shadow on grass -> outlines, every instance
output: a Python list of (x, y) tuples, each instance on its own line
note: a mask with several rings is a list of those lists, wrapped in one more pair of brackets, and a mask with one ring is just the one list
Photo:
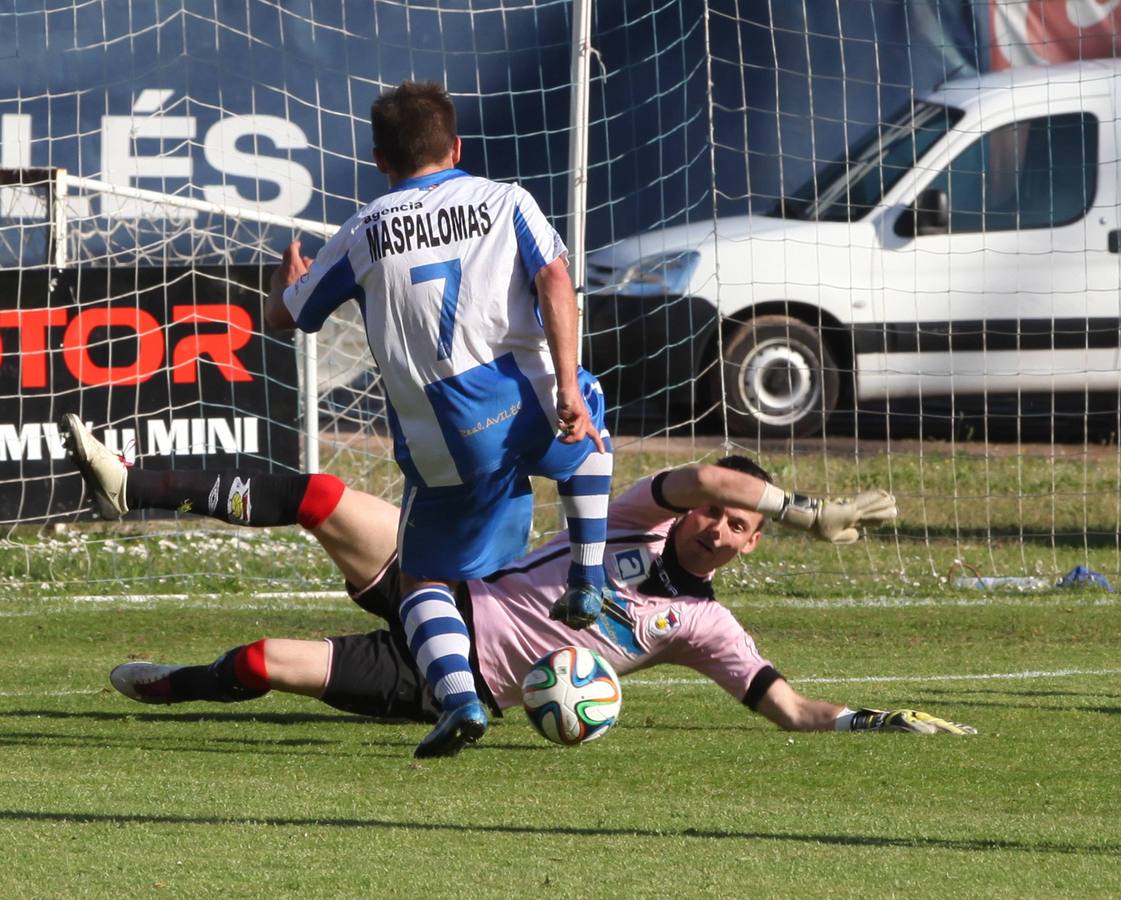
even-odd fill
[[(15, 710), (0, 710), (0, 720), (7, 718), (20, 718), (66, 720), (70, 719), (107, 722), (137, 722), (198, 724), (227, 722), (269, 725), (290, 725), (327, 723), (373, 727), (393, 725), (414, 725), (431, 724), (408, 719), (374, 718), (340, 712), (336, 714), (290, 713), (259, 714), (221, 711), (192, 713), (168, 712), (115, 713), (102, 711), (69, 712), (56, 710), (19, 709)], [(653, 729), (661, 731), (706, 732), (745, 732), (745, 723), (721, 724), (688, 724), (646, 721), (627, 721), (627, 729)], [(550, 745), (532, 746), (494, 743), (489, 738), (474, 749), (550, 749)], [(250, 739), (230, 738), (206, 738), (210, 741), (250, 742)], [(285, 740), (261, 739), (260, 744), (285, 744)], [(310, 740), (296, 743), (334, 743), (328, 741)]]
[(1097, 699), (1104, 697), (1121, 698), (1121, 694), (1104, 692), (1099, 690), (1089, 690), (1077, 691), (1030, 689), (1011, 686), (1007, 688), (971, 688), (965, 687), (952, 689), (927, 689), (923, 693), (942, 694), (957, 696), (982, 695), (1029, 697), (1036, 697), (1040, 698), (1049, 697), (1061, 698), (1072, 697), (1085, 697)]
[[(45, 749), (56, 749), (62, 747), (102, 749), (113, 748), (139, 750), (143, 749), (158, 752), (172, 752), (166, 742), (156, 741), (139, 742), (131, 739), (114, 740), (101, 737), (92, 737), (88, 734), (62, 734), (55, 732), (9, 732), (0, 734), (0, 746), (28, 746), (43, 745)], [(248, 746), (256, 753), (268, 752), (270, 748), (290, 750), (298, 747), (335, 746), (339, 742), (320, 739), (268, 739), (212, 737), (203, 735), (196, 744), (185, 744), (181, 737), (168, 738), (168, 742), (174, 741), (174, 752), (243, 753)]]
[[(380, 726), (398, 725), (424, 727), (429, 724), (406, 719), (375, 719), (340, 712), (336, 714), (259, 714), (232, 712), (189, 713), (153, 712), (140, 713), (72, 712), (54, 710), (19, 709), (15, 710), (0, 710), (0, 719), (72, 720), (127, 723), (134, 722), (165, 724), (243, 723), (264, 725), (331, 724), (356, 725), (372, 729), (371, 744), (359, 751), (364, 757), (371, 753), (370, 747), (415, 749), (415, 740), (387, 740), (375, 730)], [(32, 746), (40, 743), (53, 748), (60, 746), (141, 749), (148, 749), (157, 752), (171, 752), (172, 748), (155, 734), (142, 744), (133, 737), (116, 740), (92, 737), (87, 733), (9, 731), (0, 731), (0, 746)], [(227, 737), (202, 734), (195, 745), (185, 746), (181, 735), (166, 738), (174, 744), (173, 752), (237, 753), (250, 746), (256, 752), (267, 752), (271, 746), (278, 750), (302, 747), (340, 747), (340, 741), (324, 738), (275, 738)], [(480, 751), (556, 751), (555, 746), (548, 744), (501, 743), (488, 737), (485, 742), (471, 749), (474, 754)]]
[[(981, 700), (969, 697), (958, 697), (957, 702), (972, 708), (1009, 709), (1020, 709), (1032, 711), (1041, 714), (1052, 714), (1091, 713), (1112, 716), (1121, 714), (1121, 707), (1111, 706), (1073, 705), (1042, 705), (1037, 703), (988, 700)], [(949, 692), (945, 692), (949, 698), (955, 695)], [(947, 700), (943, 701), (948, 705), (953, 701)]]
[(335, 723), (369, 726), (380, 724), (419, 724), (411, 720), (399, 719), (377, 719), (344, 713), (264, 713), (220, 711), (192, 712), (117, 712), (94, 711), (71, 712), (55, 710), (20, 709), (16, 710), (0, 710), (0, 718), (80, 719), (94, 721), (182, 723), (222, 722), (288, 725)]
[(553, 827), (509, 824), (497, 825), (388, 820), (365, 818), (226, 817), (159, 814), (126, 814), (122, 815), (21, 810), (0, 810), (0, 821), (17, 821), (120, 825), (124, 824), (248, 826), (351, 828), (463, 833), (591, 837), (628, 837), (664, 839), (685, 838), (798, 843), (886, 848), (928, 848), (971, 852), (992, 851), (1121, 856), (1121, 843), (1093, 845), (1053, 842), (1034, 842), (999, 839), (961, 839), (930, 837), (899, 837), (864, 835), (764, 832), (686, 828), (674, 830), (666, 829), (583, 827)]
[[(256, 756), (314, 756), (321, 759), (325, 750), (335, 760), (344, 757), (367, 760), (376, 758), (411, 762), (416, 740), (379, 740), (352, 749), (336, 741), (316, 739), (285, 740), (200, 737), (196, 743), (185, 743), (180, 737), (149, 741), (99, 739), (84, 735), (31, 732), (0, 734), (0, 747), (42, 747), (45, 752), (62, 748), (77, 749), (141, 751), (169, 755), (192, 753), (240, 755), (250, 751)], [(549, 744), (531, 745), (490, 742), (471, 748), (472, 755), (484, 751), (545, 751), (555, 753), (557, 749)]]
[[(1121, 700), (1121, 694), (1098, 690), (1073, 691), (1051, 690), (1030, 690), (1011, 685), (1007, 688), (979, 688), (955, 687), (943, 688), (923, 687), (922, 696), (927, 697), (947, 698), (947, 702), (951, 701), (978, 706), (995, 706), (1061, 712), (1103, 712), (1113, 714), (1121, 713), (1121, 707), (1102, 706), (1103, 701)], [(1037, 703), (1016, 703), (1009, 700), (1024, 700), (1030, 698), (1038, 700), (1057, 699), (1062, 705), (1043, 706)], [(988, 698), (1010, 698), (1002, 701)]]

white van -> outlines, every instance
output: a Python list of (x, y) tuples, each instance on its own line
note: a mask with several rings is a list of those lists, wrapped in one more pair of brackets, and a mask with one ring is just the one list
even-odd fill
[(1121, 194), (1119, 100), (1121, 61), (1101, 60), (1059, 66), (1015, 69), (952, 81), (914, 100), (904, 112), (764, 215), (726, 217), (636, 236), (588, 257), (586, 366), (603, 377), (611, 401), (624, 403), (635, 396), (702, 409), (724, 401), (733, 432), (779, 436), (814, 434), (838, 404), (954, 395), (1047, 394), (1121, 389), (1118, 322), (1121, 317)]

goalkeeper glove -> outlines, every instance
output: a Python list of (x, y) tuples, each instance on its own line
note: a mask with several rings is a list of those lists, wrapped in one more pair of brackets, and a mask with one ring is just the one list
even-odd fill
[(865, 491), (850, 500), (836, 501), (815, 498), (802, 494), (786, 492), (774, 485), (768, 484), (757, 510), (773, 517), (783, 524), (811, 532), (819, 538), (837, 544), (852, 544), (860, 538), (859, 527), (873, 525), (894, 519), (897, 515), (895, 500), (891, 494), (882, 490)]
[(912, 709), (902, 709), (889, 711), (865, 708), (852, 713), (848, 730), (855, 731), (873, 730), (878, 731), (899, 731), (927, 735), (939, 733), (947, 733), (961, 735), (977, 734), (976, 729), (971, 726), (952, 722)]

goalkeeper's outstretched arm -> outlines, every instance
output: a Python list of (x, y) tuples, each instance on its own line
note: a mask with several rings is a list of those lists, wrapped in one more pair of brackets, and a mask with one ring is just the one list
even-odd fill
[(925, 735), (943, 733), (963, 735), (976, 733), (976, 729), (968, 725), (949, 721), (921, 711), (910, 709), (885, 710), (865, 708), (857, 710), (824, 701), (807, 698), (797, 693), (785, 680), (780, 678), (773, 683), (756, 705), (755, 710), (784, 730), (795, 731), (896, 731)]
[(761, 477), (718, 464), (695, 464), (670, 471), (663, 480), (662, 491), (667, 501), (676, 507), (693, 508), (709, 505), (755, 510), (788, 526), (811, 532), (818, 538), (837, 544), (853, 543), (859, 539), (861, 527), (876, 525), (893, 520), (897, 514), (894, 496), (883, 490), (864, 491), (850, 499), (834, 501), (786, 491)]

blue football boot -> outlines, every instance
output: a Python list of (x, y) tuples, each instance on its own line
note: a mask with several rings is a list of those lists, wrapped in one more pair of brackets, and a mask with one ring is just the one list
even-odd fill
[(603, 589), (587, 584), (568, 588), (562, 596), (553, 605), (550, 610), (550, 618), (561, 622), (576, 630), (587, 628), (594, 623), (603, 610)]
[(485, 734), (489, 723), (487, 712), (481, 701), (473, 700), (463, 705), (443, 712), (431, 732), (423, 738), (414, 751), (414, 758), (429, 758), (455, 756), (469, 743), (475, 743)]

